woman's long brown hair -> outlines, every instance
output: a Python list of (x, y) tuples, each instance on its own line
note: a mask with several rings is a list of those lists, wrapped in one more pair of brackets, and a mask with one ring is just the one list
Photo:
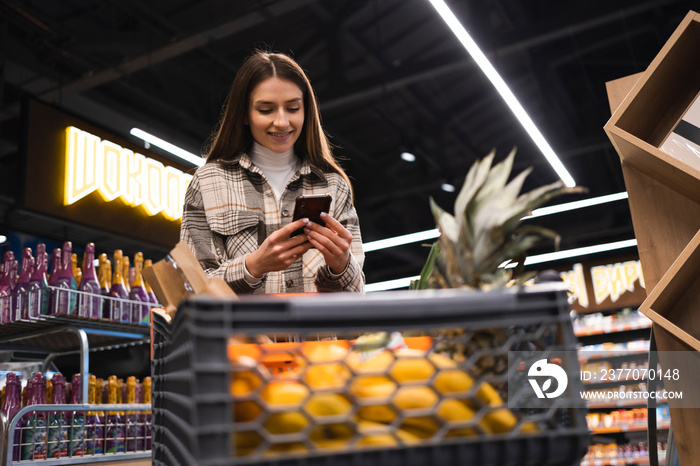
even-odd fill
[(301, 67), (287, 55), (262, 51), (257, 51), (248, 58), (237, 73), (223, 108), (221, 121), (210, 139), (210, 143), (205, 155), (207, 163), (217, 160), (232, 160), (243, 152), (249, 152), (254, 141), (250, 129), (245, 123), (249, 113), (250, 97), (256, 86), (266, 79), (274, 77), (294, 83), (302, 90), (305, 113), (304, 123), (300, 136), (294, 145), (295, 153), (301, 157), (308, 157), (313, 164), (324, 170), (339, 173), (351, 188), (348, 176), (334, 157), (328, 138), (322, 127), (316, 97), (310, 82)]

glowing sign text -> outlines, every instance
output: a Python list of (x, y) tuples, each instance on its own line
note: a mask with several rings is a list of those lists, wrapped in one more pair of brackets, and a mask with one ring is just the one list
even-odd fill
[(96, 136), (71, 126), (66, 128), (66, 171), (64, 197), (64, 205), (71, 205), (96, 190), (107, 203), (119, 198), (127, 205), (134, 207), (141, 206), (147, 214), (154, 216), (161, 212), (168, 220), (179, 220), (182, 216), (182, 209), (186, 190), (193, 176), (169, 166), (164, 166), (161, 162), (124, 148), (108, 140), (102, 140)]

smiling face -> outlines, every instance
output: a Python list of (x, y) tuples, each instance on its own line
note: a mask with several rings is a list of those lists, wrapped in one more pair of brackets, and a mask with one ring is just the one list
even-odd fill
[(252, 135), (255, 141), (274, 152), (282, 153), (292, 148), (302, 132), (304, 121), (303, 91), (295, 84), (289, 81), (280, 79), (276, 77), (271, 77), (259, 83), (253, 90), (250, 97), (248, 120)]

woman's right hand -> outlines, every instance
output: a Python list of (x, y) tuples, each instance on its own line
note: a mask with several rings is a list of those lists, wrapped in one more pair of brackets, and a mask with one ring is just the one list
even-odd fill
[(304, 233), (297, 236), (289, 237), (293, 232), (304, 227), (303, 219), (299, 219), (274, 232), (266, 238), (257, 250), (249, 254), (245, 261), (245, 265), (249, 273), (255, 277), (261, 277), (268, 272), (285, 270), (312, 247)]

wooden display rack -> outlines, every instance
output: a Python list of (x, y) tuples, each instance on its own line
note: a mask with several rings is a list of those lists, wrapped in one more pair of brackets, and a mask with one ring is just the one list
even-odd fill
[[(700, 396), (700, 387), (695, 379), (700, 371), (700, 367), (682, 367), (666, 352), (700, 350), (700, 160), (674, 158), (659, 149), (700, 92), (700, 14), (690, 11), (645, 72), (606, 83), (612, 114), (605, 130), (620, 156), (639, 253), (649, 294), (639, 310), (653, 320), (662, 367), (678, 368), (682, 376), (679, 381), (664, 381), (667, 390), (682, 391), (685, 399)], [(700, 409), (676, 408), (672, 399), (669, 404), (681, 464), (693, 464), (700, 456)]]

